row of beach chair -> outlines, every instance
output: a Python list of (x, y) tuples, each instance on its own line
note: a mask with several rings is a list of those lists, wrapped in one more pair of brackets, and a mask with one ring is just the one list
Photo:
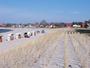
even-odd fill
[[(45, 33), (45, 30), (39, 30), (31, 32), (27, 31), (29, 32), (19, 33), (14, 33), (16, 34), (12, 33), (7, 34), (7, 36), (6, 41), (10, 41), (16, 39), (26, 38), (30, 38), (31, 36), (35, 36), (41, 33)], [(4, 36), (0, 35), (0, 42), (3, 42), (3, 37)]]

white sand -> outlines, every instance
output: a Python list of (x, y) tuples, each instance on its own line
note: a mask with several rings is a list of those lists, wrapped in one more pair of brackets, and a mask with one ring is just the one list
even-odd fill
[[(1, 34), (3, 37), (3, 41), (4, 42), (0, 43), (0, 53), (4, 52), (8, 50), (16, 47), (16, 46), (20, 46), (25, 43), (29, 42), (29, 40), (33, 39), (37, 39), (37, 37), (43, 36), (41, 35), (47, 34), (49, 29), (39, 28), (35, 29), (27, 28), (0, 28), (3, 29), (10, 29), (14, 31), (4, 32), (6, 33), (1, 33)], [(41, 31), (41, 30), (45, 30), (45, 33), (44, 34), (42, 33), (36, 34), (36, 36), (32, 36), (29, 38), (24, 38), (23, 36), (25, 32), (32, 32), (32, 33), (38, 30)], [(11, 41), (7, 41), (8, 34), (9, 34), (12, 33), (14, 34), (14, 37), (16, 33), (21, 33), (21, 34), (23, 38), (19, 39), (15, 39)]]
[[(90, 66), (90, 37), (88, 37), (85, 35), (84, 35), (77, 33), (72, 34), (68, 34), (67, 31), (71, 29), (65, 29), (61, 28), (63, 29), (46, 29), (47, 31), (48, 32), (44, 34), (40, 34), (39, 36), (34, 37), (30, 39), (25, 39), (15, 40), (11, 42), (7, 42), (7, 45), (4, 46), (7, 48), (7, 52), (5, 49), (4, 47), (5, 52), (3, 53), (0, 52), (0, 68), (83, 68), (81, 67), (85, 68), (89, 68)], [(6, 46), (9, 44), (11, 49), (9, 49), (9, 46)], [(2, 45), (0, 50), (1, 52), (2, 50)], [(68, 66), (71, 65), (71, 67)]]

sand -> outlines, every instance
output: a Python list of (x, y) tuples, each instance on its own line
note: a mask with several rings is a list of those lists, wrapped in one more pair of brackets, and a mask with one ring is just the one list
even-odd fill
[[(90, 37), (87, 36), (82, 34), (76, 33), (71, 34), (66, 31), (70, 31), (71, 29), (62, 28), (60, 29), (46, 29), (47, 31), (47, 33), (41, 35), (41, 34), (38, 36), (31, 39), (27, 39), (27, 40), (25, 39), (18, 40), (18, 42), (19, 42), (21, 43), (16, 45), (17, 40), (12, 42), (8, 42), (8, 44), (11, 44), (10, 50), (7, 46), (7, 50), (3, 49), (6, 51), (4, 52), (0, 52), (0, 68), (83, 68), (81, 67), (85, 68), (89, 68), (90, 66), (90, 44), (89, 40), (90, 42)], [(19, 41), (24, 40), (22, 43)], [(12, 47), (12, 44), (16, 44), (14, 45)], [(2, 47), (0, 50), (1, 51)], [(26, 43), (25, 41), (26, 40)]]

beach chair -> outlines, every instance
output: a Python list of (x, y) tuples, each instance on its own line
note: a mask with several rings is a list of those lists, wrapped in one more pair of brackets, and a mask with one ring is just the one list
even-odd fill
[(41, 31), (37, 30), (37, 34), (41, 33), (39, 32)]
[(14, 34), (11, 34), (10, 39), (10, 40), (14, 40)]
[(0, 35), (0, 42), (2, 42), (2, 35)]
[(31, 37), (31, 32), (29, 32), (27, 33), (28, 37)]
[(16, 33), (16, 39), (21, 39), (22, 38), (21, 33)]
[(29, 38), (28, 33), (26, 31), (24, 34), (24, 38)]
[(41, 33), (45, 33), (44, 29), (43, 31), (42, 29)]
[(7, 41), (14, 40), (14, 34), (13, 33), (9, 33), (7, 36), (7, 40), (6, 38)]
[(10, 36), (8, 36), (6, 40), (6, 41), (10, 41)]
[(34, 36), (36, 36), (36, 32), (34, 32)]

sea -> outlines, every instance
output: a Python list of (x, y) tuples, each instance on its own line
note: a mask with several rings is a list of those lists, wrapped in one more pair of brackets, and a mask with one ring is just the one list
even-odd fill
[(13, 30), (7, 29), (0, 29), (0, 33), (3, 33), (8, 32)]

